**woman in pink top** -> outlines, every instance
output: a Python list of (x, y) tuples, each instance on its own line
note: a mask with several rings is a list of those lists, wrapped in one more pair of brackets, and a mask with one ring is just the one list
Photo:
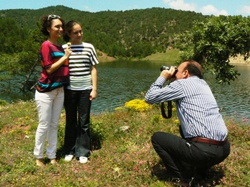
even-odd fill
[(47, 136), (48, 144), (46, 154), (50, 160), (51, 164), (56, 164), (56, 153), (57, 141), (58, 123), (63, 105), (64, 97), (64, 90), (63, 86), (68, 85), (68, 58), (71, 53), (71, 49), (67, 48), (64, 53), (64, 49), (58, 43), (58, 39), (62, 36), (63, 32), (64, 22), (59, 16), (55, 15), (49, 15), (42, 18), (42, 27), (41, 32), (46, 36), (48, 36), (48, 40), (43, 43), (41, 47), (41, 60), (42, 68), (41, 77), (38, 82), (36, 91), (35, 95), (35, 99), (38, 111), (39, 117), (39, 124), (36, 132), (34, 154), (36, 158), (36, 165), (40, 167), (44, 167), (43, 157), (44, 153), (44, 147), (46, 138)]

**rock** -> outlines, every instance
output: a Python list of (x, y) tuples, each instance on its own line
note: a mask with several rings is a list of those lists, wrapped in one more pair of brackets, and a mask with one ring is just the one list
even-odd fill
[(121, 128), (120, 126), (118, 130), (115, 131), (118, 132), (116, 131), (121, 132), (126, 132), (131, 128), (128, 126), (121, 126)]

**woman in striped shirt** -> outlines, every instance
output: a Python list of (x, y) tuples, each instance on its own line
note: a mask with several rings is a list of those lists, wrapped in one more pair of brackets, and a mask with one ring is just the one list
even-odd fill
[(81, 163), (86, 163), (90, 154), (91, 147), (90, 130), (89, 132), (90, 122), (90, 117), (91, 101), (97, 97), (97, 71), (96, 66), (99, 62), (98, 63), (96, 52), (94, 47), (91, 43), (82, 42), (82, 38), (83, 34), (81, 25), (75, 21), (69, 21), (66, 25), (64, 38), (67, 43), (62, 47), (66, 49), (69, 45), (72, 51), (72, 52), (69, 58), (69, 72), (70, 84), (66, 87), (65, 92), (65, 101), (66, 119), (65, 140), (64, 144), (65, 152), (65, 161), (71, 161), (75, 156), (79, 161)]

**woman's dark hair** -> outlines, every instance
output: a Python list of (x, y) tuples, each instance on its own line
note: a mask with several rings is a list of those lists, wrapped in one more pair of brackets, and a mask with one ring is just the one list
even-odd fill
[(65, 26), (65, 31), (63, 37), (63, 38), (65, 42), (69, 42), (70, 41), (70, 37), (67, 35), (71, 33), (73, 26), (77, 25), (81, 25), (79, 22), (72, 20), (68, 22), (67, 22)]
[(48, 36), (50, 35), (48, 31), (46, 30), (51, 27), (52, 23), (52, 20), (55, 19), (59, 19), (62, 23), (62, 25), (63, 29), (65, 24), (63, 20), (60, 16), (54, 15), (46, 15), (48, 16), (43, 16), (41, 19), (41, 24), (42, 26), (41, 31), (44, 35)]
[(193, 60), (187, 60), (183, 62), (187, 62), (187, 67), (186, 65), (185, 70), (188, 70), (189, 74), (192, 75), (198, 76), (200, 79), (203, 79), (203, 73), (202, 66), (197, 62)]

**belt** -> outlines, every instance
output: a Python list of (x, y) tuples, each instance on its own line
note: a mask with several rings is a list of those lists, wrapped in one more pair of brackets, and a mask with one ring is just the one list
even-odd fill
[(227, 141), (227, 139), (226, 139), (223, 141), (219, 141), (211, 139), (200, 137), (195, 137), (193, 138), (188, 138), (188, 140), (195, 142), (197, 142), (204, 143), (212, 145), (218, 145), (220, 146), (224, 145)]

